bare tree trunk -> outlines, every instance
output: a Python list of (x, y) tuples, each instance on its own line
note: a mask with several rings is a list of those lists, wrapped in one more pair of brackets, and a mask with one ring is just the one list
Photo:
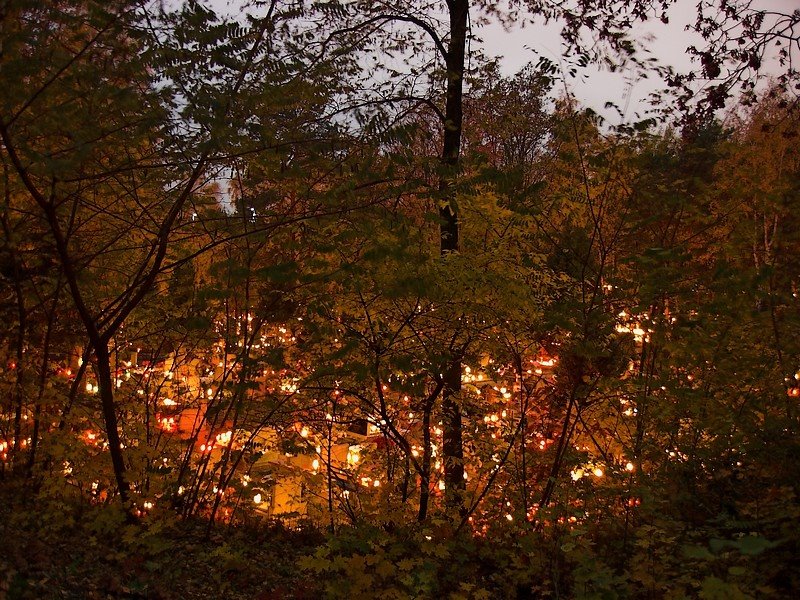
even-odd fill
[(48, 321), (42, 344), (42, 355), (39, 379), (39, 386), (36, 403), (34, 409), (33, 432), (32, 430), (30, 450), (27, 463), (27, 476), (32, 477), (35, 464), (39, 434), (41, 417), (42, 401), (47, 382), (48, 372), (48, 366), (50, 358), (50, 350), (52, 335), (60, 293), (62, 289), (62, 280), (60, 274), (53, 296), (53, 304), (51, 309), (48, 314)]
[(426, 404), (423, 410), (422, 426), (423, 430), (423, 454), (420, 477), (420, 497), (418, 513), (418, 521), (422, 522), (427, 518), (427, 514), (430, 495), (431, 471), (431, 437), (430, 433), (431, 421), (431, 408), (430, 404)]
[[(442, 222), (440, 230), (440, 251), (442, 256), (459, 251), (459, 231), (455, 200), (455, 178), (457, 177), (461, 145), (463, 114), (463, 84), (469, 9), (469, 0), (450, 0), (448, 4), (450, 15), (450, 37), (446, 56), (447, 84), (442, 156), (443, 172), (438, 186), (443, 197), (440, 212)], [(442, 411), (443, 415), (443, 446), (445, 493), (447, 506), (462, 512), (464, 505), (463, 492), (465, 488), (464, 474), (461, 408), (458, 397), (461, 387), (461, 366), (460, 357), (455, 357), (447, 369), (443, 391)]]
[(99, 393), (106, 431), (106, 435), (114, 473), (121, 500), (124, 506), (129, 509), (128, 503), (130, 499), (130, 487), (126, 477), (126, 468), (123, 455), (116, 410), (116, 404), (114, 400), (114, 385), (110, 363), (110, 356), (107, 344), (101, 341), (94, 348), (96, 360)]
[(22, 266), (15, 248), (10, 242), (12, 238), (7, 209), (10, 205), (10, 190), (8, 170), (4, 159), (3, 161), (6, 212), (5, 210), (2, 215), (2, 229), (5, 237), (9, 242), (13, 274), (13, 287), (16, 300), (17, 316), (18, 322), (15, 349), (16, 353), (14, 370), (15, 380), (13, 399), (13, 439), (9, 455), (12, 469), (16, 469), (16, 460), (21, 449), (21, 427), (24, 398), (24, 380), (26, 368), (25, 359), (25, 350), (27, 330), (27, 311), (22, 283)]

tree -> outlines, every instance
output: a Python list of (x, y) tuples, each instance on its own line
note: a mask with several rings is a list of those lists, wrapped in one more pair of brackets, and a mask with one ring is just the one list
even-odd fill
[[(19, 2), (6, 5), (3, 17), (5, 47), (3, 69), (7, 81), (0, 125), (5, 163), (44, 223), (64, 280), (87, 337), (98, 382), (100, 401), (117, 487), (124, 504), (128, 505), (130, 485), (123, 456), (110, 348), (131, 314), (148, 299), (164, 275), (221, 242), (213, 238), (182, 256), (175, 254), (175, 240), (211, 231), (191, 216), (201, 214), (194, 205), (198, 188), (214, 177), (236, 156), (292, 146), (303, 139), (287, 139), (285, 102), (293, 83), (305, 77), (302, 64), (285, 62), (283, 52), (289, 51), (276, 36), (275, 24), (285, 16), (271, 9), (263, 18), (251, 18), (246, 27), (233, 21), (220, 21), (213, 12), (192, 1), (175, 13), (155, 12), (136, 3), (67, 2), (41, 7), (37, 3)], [(295, 222), (308, 214), (275, 214), (261, 230)], [(297, 111), (295, 133), (319, 116)], [(275, 105), (264, 103), (272, 92)]]
[[(387, 4), (370, 2), (362, 3), (322, 3), (317, 8), (325, 18), (335, 17), (334, 25), (317, 45), (325, 53), (333, 44), (342, 49), (372, 50), (374, 46), (387, 55), (386, 59), (378, 57), (376, 66), (383, 65), (389, 77), (385, 85), (380, 85), (364, 98), (359, 98), (355, 105), (363, 112), (364, 107), (393, 105), (401, 117), (407, 106), (424, 106), (432, 110), (439, 120), (441, 146), (439, 154), (440, 166), (436, 196), (440, 221), (439, 242), (441, 256), (445, 260), (459, 251), (458, 195), (465, 191), (460, 180), (464, 107), (464, 90), (468, 41), (470, 37), (470, 10), (475, 12), (474, 19), (490, 14), (506, 22), (529, 20), (539, 16), (546, 18), (566, 17), (565, 38), (574, 46), (580, 46), (579, 32), (584, 27), (597, 31), (600, 38), (616, 49), (626, 48), (621, 35), (630, 24), (630, 17), (643, 18), (650, 3), (630, 5), (624, 2), (610, 6), (606, 3), (582, 2), (576, 14), (566, 7), (545, 7), (532, 3), (510, 4), (507, 14), (499, 10), (492, 3), (455, 0), (447, 2), (445, 14), (441, 15), (438, 3)], [(442, 410), (444, 434), (445, 478), (450, 506), (463, 507), (463, 452), (461, 409), (457, 398), (460, 390), (461, 356), (454, 355), (445, 373)], [(432, 50), (433, 58), (424, 57), (419, 67), (415, 64), (405, 75), (396, 71), (390, 60), (409, 52), (418, 53), (423, 50)], [(428, 70), (431, 84), (419, 84), (419, 78)]]
[[(798, 27), (800, 16), (796, 10), (790, 12), (779, 5), (771, 6), (749, 0), (735, 2), (711, 0), (705, 0), (697, 4), (696, 20), (690, 27), (702, 37), (705, 47), (690, 46), (687, 51), (700, 65), (689, 73), (671, 73), (666, 80), (676, 93), (678, 108), (690, 114), (688, 124), (695, 120), (700, 124), (717, 110), (725, 107), (727, 102), (739, 92), (747, 103), (755, 102), (758, 93), (755, 86), (765, 73), (776, 77), (775, 85), (783, 92), (796, 99), (798, 86), (797, 54), (800, 49)], [(693, 83), (702, 79), (706, 82), (700, 90), (695, 89)]]

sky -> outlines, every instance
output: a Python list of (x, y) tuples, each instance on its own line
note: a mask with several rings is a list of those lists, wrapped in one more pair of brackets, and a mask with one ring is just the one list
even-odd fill
[[(656, 73), (645, 79), (636, 77), (632, 69), (613, 73), (590, 64), (573, 78), (566, 77), (560, 84), (560, 95), (565, 89), (582, 104), (593, 109), (604, 117), (609, 125), (643, 118), (651, 107), (647, 101), (650, 94), (666, 87), (663, 81)], [(501, 70), (507, 75), (512, 75), (529, 62), (536, 63), (540, 55), (546, 57), (558, 64), (563, 62), (564, 53), (557, 23), (547, 25), (539, 24), (508, 30), (495, 23), (474, 30), (483, 41), (480, 48), (487, 56), (500, 58)], [(677, 0), (670, 10), (668, 25), (657, 21), (636, 24), (632, 30), (632, 37), (641, 43), (659, 63), (673, 67), (677, 72), (685, 72), (694, 67), (685, 49), (692, 45), (702, 48), (705, 44), (698, 34), (686, 30), (686, 26), (695, 20), (697, 0)], [(800, 0), (751, 0), (752, 7), (788, 12), (800, 9)], [(231, 7), (239, 4), (238, 0), (208, 0), (221, 13), (231, 14)], [(604, 107), (607, 102), (613, 102), (622, 112)], [(777, 65), (767, 65), (766, 72), (777, 72)]]
[[(646, 101), (650, 94), (664, 87), (664, 82), (656, 73), (645, 79), (638, 78), (632, 69), (613, 72), (591, 64), (578, 72), (574, 78), (568, 77), (561, 83), (559, 93), (565, 89), (582, 104), (591, 108), (612, 122), (634, 119), (636, 114), (642, 115), (650, 108)], [(535, 63), (540, 55), (548, 58), (556, 63), (563, 63), (564, 52), (558, 24), (530, 26), (506, 32), (499, 24), (492, 24), (480, 31), (479, 35), (484, 38), (483, 48), (487, 55), (500, 57), (503, 70), (508, 74), (514, 73), (531, 61)], [(638, 23), (632, 31), (632, 37), (644, 44), (645, 49), (662, 64), (671, 66), (678, 71), (687, 71), (693, 66), (685, 48), (693, 44), (700, 45), (699, 35), (685, 31), (685, 27), (692, 19), (695, 13), (695, 0), (680, 0), (669, 12), (669, 25), (658, 22)], [(605, 107), (606, 102), (614, 102), (622, 111), (622, 115)]]
[[(610, 124), (633, 120), (637, 113), (642, 116), (651, 108), (647, 101), (650, 94), (666, 87), (662, 78), (655, 73), (646, 79), (636, 78), (632, 70), (613, 73), (591, 64), (574, 78), (569, 78), (564, 82), (570, 93), (584, 105), (590, 107), (605, 117)], [(662, 64), (670, 66), (678, 72), (687, 72), (692, 69), (697, 69), (686, 49), (693, 45), (701, 50), (706, 44), (700, 35), (685, 28), (695, 20), (697, 0), (678, 0), (670, 9), (668, 25), (655, 21), (634, 25), (631, 37), (642, 43), (647, 51)], [(558, 63), (563, 54), (558, 25), (542, 25), (506, 31), (496, 23), (485, 28), (478, 34), (484, 38), (484, 51), (491, 56), (502, 56), (503, 69), (508, 74), (513, 74), (530, 61), (536, 62), (540, 54)], [(800, 0), (752, 0), (752, 8), (788, 13), (800, 10)], [(777, 51), (772, 47), (762, 71), (767, 76), (781, 72), (777, 62)], [(603, 106), (609, 101), (618, 105), (623, 112), (623, 116)], [(765, 76), (762, 86), (767, 82)]]

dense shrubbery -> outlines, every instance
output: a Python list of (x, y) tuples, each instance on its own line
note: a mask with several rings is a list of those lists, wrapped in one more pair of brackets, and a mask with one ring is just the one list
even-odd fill
[[(750, 598), (791, 596), (798, 588), (800, 336), (800, 121), (795, 98), (778, 84), (720, 121), (703, 114), (675, 130), (646, 121), (610, 130), (572, 99), (550, 100), (555, 67), (546, 61), (506, 80), (492, 64), (469, 65), (465, 58), (467, 19), (453, 2), (451, 27), (420, 17), (374, 14), (375, 4), (281, 4), (248, 19), (224, 21), (195, 1), (173, 9), (123, 1), (16, 2), (2, 12), (2, 243), (0, 247), (0, 478), (2, 591), (11, 597), (153, 597)], [(415, 72), (364, 73), (367, 57), (421, 53), (431, 44), (445, 64), (419, 98)], [(630, 23), (602, 2), (603, 29), (615, 50), (626, 49), (613, 34)], [(329, 36), (325, 44), (304, 29), (318, 19)], [(403, 30), (381, 38), (390, 22)]]

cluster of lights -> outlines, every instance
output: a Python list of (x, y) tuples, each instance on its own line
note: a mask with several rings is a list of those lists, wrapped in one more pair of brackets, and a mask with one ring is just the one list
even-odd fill
[(616, 327), (616, 331), (620, 333), (630, 333), (634, 335), (634, 338), (637, 343), (642, 343), (646, 341), (649, 341), (652, 330), (643, 328), (640, 322), (634, 318), (631, 318), (627, 311), (623, 310), (618, 315), (620, 321)]
[[(495, 386), (489, 377), (482, 371), (473, 371), (471, 367), (465, 366), (461, 382), (475, 384), (484, 383), (505, 400), (511, 400), (514, 396), (509, 389), (499, 385)], [(556, 366), (559, 358), (544, 355), (528, 361), (527, 375), (541, 376), (545, 371)], [(297, 393), (299, 379), (286, 376), (269, 369), (264, 369), (263, 377), (276, 376), (280, 391), (290, 394)], [(267, 347), (275, 343), (288, 344), (297, 340), (286, 327), (279, 327), (277, 335), (262, 335), (259, 346)], [(233, 431), (226, 431), (216, 435), (213, 440), (199, 446), (199, 453), (208, 453), (218, 446), (227, 446), (231, 444)], [(637, 323), (618, 324), (617, 331), (632, 333), (640, 343), (650, 334)], [(599, 479), (605, 475), (602, 466), (590, 466), (572, 471), (572, 478), (576, 481), (585, 476), (593, 475)], [(482, 419), (486, 425), (500, 427), (509, 415), (507, 410), (499, 408)], [(156, 398), (140, 387), (136, 393), (150, 396), (165, 407), (179, 407), (182, 403), (181, 396)], [(348, 467), (355, 468), (362, 463), (360, 446), (350, 445), (347, 452), (346, 461)], [(162, 430), (170, 432), (177, 430), (176, 416), (157, 416), (157, 422)], [(188, 385), (199, 393), (199, 399), (215, 397), (215, 388), (201, 385)], [(107, 446), (94, 432), (86, 431), (83, 436), (87, 444)], [(381, 480), (369, 477), (359, 477), (362, 487), (373, 488), (381, 487)], [(382, 418), (379, 423), (369, 423), (368, 435), (379, 433), (388, 425)], [(298, 424), (300, 438), (309, 439), (313, 434), (307, 425)], [(164, 381), (176, 381), (176, 372), (171, 368), (163, 368)], [(143, 369), (138, 369), (143, 381), (148, 381), (154, 368), (148, 365)], [(554, 440), (539, 435), (538, 447), (544, 451)], [(264, 501), (263, 493), (255, 490), (252, 496), (254, 504), (259, 505)], [(88, 382), (85, 389), (90, 393), (99, 392), (97, 384)], [(314, 474), (320, 470), (320, 458), (314, 458), (311, 465)], [(423, 449), (413, 444), (410, 451), (414, 457), (418, 457)], [(440, 423), (432, 428), (435, 435), (441, 437), (443, 433)], [(131, 370), (137, 371), (129, 361), (125, 375), (128, 380), (131, 376)], [(7, 442), (0, 442), (0, 450), (4, 458), (8, 448)], [(789, 396), (800, 396), (800, 388), (789, 388)], [(434, 459), (437, 455), (437, 444), (431, 443), (431, 454)], [(177, 381), (187, 385), (187, 378), (178, 372)], [(208, 369), (205, 374), (205, 379), (214, 378), (214, 369)], [(445, 490), (444, 480), (440, 479), (436, 485), (441, 492)], [(328, 423), (336, 422), (334, 416), (329, 413), (324, 416)], [(415, 414), (409, 410), (407, 414), (409, 424), (415, 419)], [(506, 512), (505, 517), (509, 522), (514, 520), (512, 512)], [(218, 352), (224, 356), (224, 343), (218, 344)], [(435, 470), (443, 470), (441, 461), (436, 460)], [(243, 487), (247, 487), (250, 478), (246, 475), (242, 482)], [(146, 502), (142, 505), (146, 511), (152, 508), (152, 503)], [(72, 465), (65, 463), (65, 474), (72, 471)], [(227, 363), (227, 359), (217, 362), (221, 369)], [(633, 463), (627, 463), (626, 470), (633, 471)], [(117, 388), (122, 384), (121, 378), (115, 378)], [(494, 460), (496, 470), (500, 459), (495, 455)], [(214, 488), (214, 493), (223, 495), (223, 491)], [(249, 323), (254, 319), (249, 313), (246, 318)], [(630, 414), (635, 414), (636, 408), (629, 407)], [(403, 395), (402, 400), (408, 403), (410, 398)], [(389, 391), (389, 387), (383, 384), (382, 391)], [(184, 492), (182, 486), (178, 491), (178, 496)], [(624, 310), (619, 317), (628, 317)], [(464, 480), (469, 479), (465, 469)], [(70, 369), (66, 376), (73, 376)], [(241, 323), (237, 330), (241, 334)], [(317, 446), (318, 456), (321, 449)]]
[(478, 383), (484, 381), (484, 376), (481, 372), (473, 373), (471, 367), (466, 366), (462, 375), (462, 383)]
[(590, 464), (575, 469), (571, 471), (570, 475), (573, 481), (578, 481), (584, 477), (592, 475), (598, 479), (604, 477), (605, 471), (601, 465), (594, 464)]

